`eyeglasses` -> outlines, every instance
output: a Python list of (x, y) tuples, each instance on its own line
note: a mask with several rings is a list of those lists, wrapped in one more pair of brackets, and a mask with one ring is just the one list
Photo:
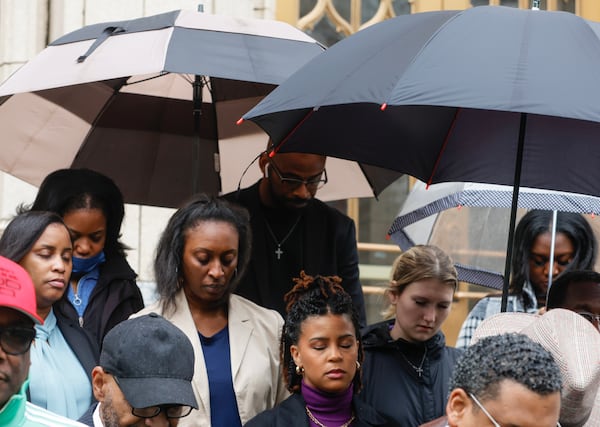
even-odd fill
[(31, 344), (35, 337), (36, 333), (35, 329), (31, 327), (8, 327), (6, 328), (0, 328), (0, 346), (4, 352), (9, 355), (19, 355), (27, 352), (30, 348)]
[[(487, 417), (494, 426), (495, 427), (502, 427), (491, 415), (479, 401), (475, 396), (474, 394), (470, 393), (468, 394), (471, 398), (476, 404), (480, 409)], [(561, 427), (561, 423), (557, 422), (557, 427)]]
[(303, 185), (305, 185), (309, 191), (315, 191), (323, 187), (328, 181), (326, 170), (327, 169), (323, 169), (323, 172), (317, 177), (315, 177), (305, 180), (297, 178), (284, 177), (280, 171), (275, 164), (271, 159), (270, 164), (272, 168), (276, 173), (281, 183), (288, 186), (290, 190), (294, 190), (298, 188)]
[[(163, 405), (160, 405), (142, 408), (136, 408), (132, 407), (132, 414), (137, 417), (146, 419), (147, 418), (153, 418), (159, 415), (161, 412), (165, 414), (166, 418), (173, 419), (185, 417), (191, 413), (192, 407), (188, 405), (180, 405), (167, 404)], [(120, 387), (119, 380), (115, 375), (111, 374), (116, 383)]]
[(132, 408), (132, 414), (137, 417), (142, 418), (152, 418), (158, 416), (161, 412), (165, 413), (165, 416), (170, 419), (177, 418), (183, 418), (191, 413), (192, 407), (185, 405), (159, 405), (161, 406), (156, 406), (144, 408)]
[(580, 311), (576, 313), (583, 317), (591, 323), (597, 328), (600, 329), (600, 315), (588, 312)]

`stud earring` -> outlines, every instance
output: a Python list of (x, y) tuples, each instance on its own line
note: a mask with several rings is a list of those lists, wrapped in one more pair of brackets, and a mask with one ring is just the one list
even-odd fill
[(295, 369), (297, 375), (302, 376), (304, 373), (304, 368), (297, 365)]
[(356, 362), (357, 370), (360, 370), (361, 366), (360, 362), (357, 360)]

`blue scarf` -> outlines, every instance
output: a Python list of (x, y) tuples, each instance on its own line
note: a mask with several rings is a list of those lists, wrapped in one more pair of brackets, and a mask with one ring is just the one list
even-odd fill
[(31, 349), (31, 364), (29, 373), (31, 402), (53, 412), (72, 419), (78, 419), (87, 409), (92, 401), (92, 388), (88, 377), (84, 369), (59, 329), (55, 315), (51, 309), (43, 325), (36, 325), (36, 337)]
[(81, 258), (74, 256), (72, 257), (73, 265), (72, 273), (78, 274), (83, 273), (83, 274), (87, 273), (91, 271), (106, 260), (103, 250), (96, 255), (92, 257), (88, 258)]

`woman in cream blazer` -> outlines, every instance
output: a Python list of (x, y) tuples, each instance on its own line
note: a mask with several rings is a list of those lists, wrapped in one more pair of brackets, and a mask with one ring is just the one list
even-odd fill
[(181, 329), (192, 342), (195, 354), (193, 387), (200, 408), (178, 422), (180, 426), (197, 426), (230, 427), (241, 426), (257, 414), (274, 406), (288, 396), (281, 374), (279, 358), (279, 346), (283, 320), (276, 311), (263, 308), (248, 300), (232, 293), (247, 264), (251, 248), (248, 212), (223, 200), (203, 196), (178, 210), (171, 218), (158, 244), (155, 262), (155, 274), (160, 301), (133, 316), (155, 312), (159, 313)]

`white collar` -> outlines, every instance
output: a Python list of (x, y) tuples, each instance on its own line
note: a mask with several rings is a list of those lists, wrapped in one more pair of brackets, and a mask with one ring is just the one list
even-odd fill
[(100, 417), (100, 407), (102, 403), (98, 403), (93, 413), (93, 423), (94, 427), (104, 427)]

